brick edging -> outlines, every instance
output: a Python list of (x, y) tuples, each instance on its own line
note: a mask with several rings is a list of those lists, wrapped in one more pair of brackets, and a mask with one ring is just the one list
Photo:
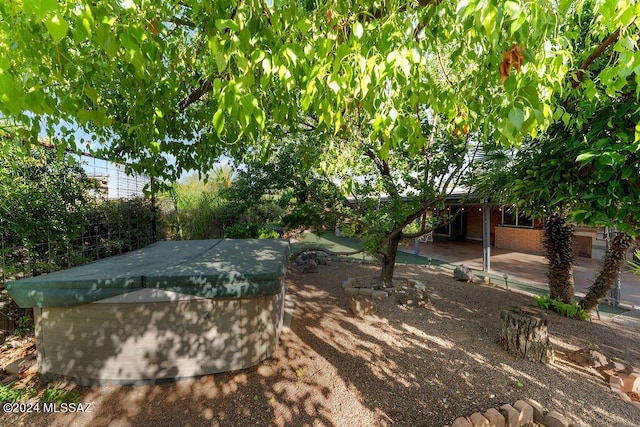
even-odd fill
[(497, 408), (490, 408), (483, 415), (477, 412), (467, 417), (459, 417), (452, 423), (451, 427), (521, 427), (531, 423), (536, 422), (546, 426), (561, 427), (575, 427), (564, 416), (555, 411), (548, 411), (539, 403), (531, 398), (526, 400), (519, 400), (513, 405), (505, 404)]

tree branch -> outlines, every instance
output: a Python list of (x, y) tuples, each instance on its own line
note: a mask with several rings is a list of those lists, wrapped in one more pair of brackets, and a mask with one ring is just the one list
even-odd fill
[(588, 67), (612, 44), (617, 40), (620, 34), (620, 28), (619, 28), (613, 33), (597, 48), (591, 54), (582, 64), (579, 68), (577, 73), (576, 78), (572, 83), (573, 88), (577, 88), (580, 84)]
[[(184, 99), (178, 104), (178, 108), (181, 112), (185, 110), (188, 106), (197, 101), (201, 99), (202, 97), (213, 89), (213, 82), (214, 78), (210, 77), (200, 84), (200, 86), (193, 91)], [(234, 9), (229, 19), (234, 20), (243, 1), (244, 0), (238, 0)], [(225, 31), (228, 34), (230, 30), (228, 27)]]

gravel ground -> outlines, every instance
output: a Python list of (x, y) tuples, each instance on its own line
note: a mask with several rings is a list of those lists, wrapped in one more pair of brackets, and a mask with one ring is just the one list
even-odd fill
[[(304, 274), (293, 266), (288, 276), (291, 294), (295, 295), (296, 305), (290, 328), (283, 330), (279, 347), (273, 358), (251, 369), (162, 384), (139, 386), (82, 387), (61, 383), (80, 392), (80, 403), (91, 403), (90, 413), (60, 414), (2, 414), (1, 425), (80, 426), (272, 426), (444, 426), (456, 418), (532, 397), (547, 408), (560, 412), (576, 425), (631, 427), (640, 425), (640, 410), (623, 402), (610, 391), (607, 382), (593, 370), (573, 365), (562, 358), (563, 353), (583, 348), (591, 348), (640, 368), (640, 332), (607, 322), (579, 322), (549, 313), (549, 330), (558, 359), (550, 366), (515, 359), (499, 348), (500, 311), (505, 308), (532, 304), (533, 298), (488, 285), (469, 284), (453, 281), (450, 272), (437, 272), (416, 266), (398, 266), (397, 272), (425, 283), (431, 303), (421, 309), (398, 306), (391, 297), (379, 303), (377, 315), (361, 319), (351, 316), (341, 284), (348, 277), (375, 274), (376, 267), (342, 263), (319, 266), (318, 274)], [(23, 373), (22, 384), (43, 388), (35, 376)], [(5, 350), (0, 361), (5, 366), (12, 355)]]

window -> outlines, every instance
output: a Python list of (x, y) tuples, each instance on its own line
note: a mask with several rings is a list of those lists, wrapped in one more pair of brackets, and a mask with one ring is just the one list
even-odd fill
[(514, 207), (508, 208), (503, 207), (502, 212), (502, 226), (518, 227), (533, 228), (533, 221), (531, 218), (521, 214), (518, 209)]
[[(434, 229), (434, 234), (442, 236), (451, 236), (451, 223), (441, 225)], [(437, 214), (438, 219), (436, 221), (436, 226), (439, 222), (441, 224), (450, 221), (450, 208), (448, 208), (443, 210), (439, 210)]]

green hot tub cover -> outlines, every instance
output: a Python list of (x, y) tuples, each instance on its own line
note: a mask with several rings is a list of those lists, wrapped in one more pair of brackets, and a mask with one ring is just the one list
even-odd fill
[(281, 279), (286, 273), (289, 251), (289, 242), (284, 240), (232, 239), (218, 239), (216, 240), (168, 241), (157, 242), (142, 249), (94, 262), (90, 264), (48, 274), (7, 283), (6, 287), (11, 297), (22, 307), (68, 306), (93, 302), (146, 288), (157, 289), (208, 298), (244, 298), (275, 295), (281, 291)]

